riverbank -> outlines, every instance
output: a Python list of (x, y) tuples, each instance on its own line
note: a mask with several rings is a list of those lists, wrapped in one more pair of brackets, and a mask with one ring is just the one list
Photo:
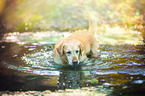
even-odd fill
[(51, 92), (50, 90), (40, 91), (17, 91), (13, 92), (7, 91), (1, 91), (0, 94), (2, 96), (106, 96), (107, 95), (107, 91), (106, 91), (102, 89), (103, 93), (102, 94), (100, 90), (100, 93), (96, 91), (96, 88), (92, 87), (93, 88), (89, 88), (77, 89), (66, 89), (65, 91), (59, 90), (60, 91)]
[[(143, 37), (141, 36), (141, 32), (130, 30), (129, 30), (122, 28), (118, 27), (114, 27), (110, 28), (111, 27), (106, 27), (105, 32), (99, 32), (99, 30), (101, 30), (102, 29), (98, 29), (98, 32), (97, 31), (95, 35), (94, 35), (99, 44), (129, 44), (134, 45), (143, 44)], [(33, 43), (45, 42), (49, 43), (48, 42), (56, 44), (55, 43), (59, 40), (70, 35), (71, 34), (73, 33), (69, 32), (63, 32), (51, 31), (47, 31), (45, 32), (25, 32), (21, 33), (17, 32), (11, 32), (4, 35), (6, 36), (4, 36), (2, 41), (0, 42), (4, 41), (2, 42), (17, 42), (18, 44)]]

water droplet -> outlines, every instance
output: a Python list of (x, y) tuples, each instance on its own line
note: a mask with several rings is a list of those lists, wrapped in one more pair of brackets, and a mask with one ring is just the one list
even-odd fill
[(138, 84), (143, 84), (145, 80), (136, 80), (131, 83)]

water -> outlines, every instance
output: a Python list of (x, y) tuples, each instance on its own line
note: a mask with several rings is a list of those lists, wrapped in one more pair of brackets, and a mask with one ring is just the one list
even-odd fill
[(21, 45), (14, 43), (6, 43), (4, 42), (0, 44), (0, 90), (7, 90), (14, 91), (18, 90), (22, 91), (29, 90), (52, 90), (50, 91), (69, 89), (82, 89), (88, 87), (96, 87), (96, 92), (100, 92), (108, 94), (108, 96), (117, 95), (128, 95), (133, 96), (131, 95), (138, 96), (144, 94), (145, 86), (145, 69), (144, 71), (145, 65), (145, 46), (143, 45), (106, 45), (100, 45), (100, 57), (96, 60), (90, 58), (88, 64), (82, 64), (79, 66), (74, 67), (58, 65), (53, 62), (53, 52), (54, 44), (47, 43), (41, 42), (43, 43), (33, 43)]

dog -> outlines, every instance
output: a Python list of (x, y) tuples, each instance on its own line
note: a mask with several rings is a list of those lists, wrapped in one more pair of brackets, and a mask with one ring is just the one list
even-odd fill
[(88, 56), (91, 56), (93, 58), (97, 58), (98, 54), (98, 50), (99, 46), (94, 36), (94, 32), (91, 31), (93, 31), (92, 28), (92, 24), (90, 21), (89, 26), (89, 31), (80, 31), (76, 32), (69, 36), (65, 38), (58, 41), (55, 46), (54, 51), (54, 62), (58, 64), (69, 65), (77, 65), (81, 63), (89, 61), (88, 60)]

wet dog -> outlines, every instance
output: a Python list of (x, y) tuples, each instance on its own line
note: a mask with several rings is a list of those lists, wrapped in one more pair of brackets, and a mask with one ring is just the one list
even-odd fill
[(94, 58), (96, 58), (98, 55), (98, 50), (99, 46), (95, 38), (93, 33), (95, 32), (91, 32), (92, 30), (91, 31), (92, 24), (90, 23), (89, 27), (89, 31), (79, 31), (74, 33), (68, 37), (63, 39), (59, 41), (58, 42), (55, 46), (54, 51), (54, 62), (58, 64), (62, 64), (67, 65), (67, 64), (72, 65), (77, 65), (81, 62), (86, 62), (88, 58), (87, 57), (88, 55)]

